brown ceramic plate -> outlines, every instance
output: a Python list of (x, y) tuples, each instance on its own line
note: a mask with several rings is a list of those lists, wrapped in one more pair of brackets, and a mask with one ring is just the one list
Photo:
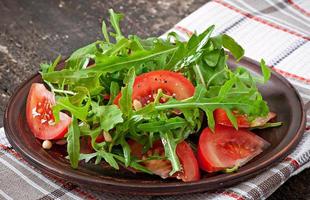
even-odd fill
[[(34, 137), (27, 125), (25, 115), (25, 107), (27, 94), (32, 83), (37, 82), (42, 82), (39, 74), (34, 75), (25, 82), (19, 87), (11, 98), (7, 107), (4, 119), (4, 125), (7, 137), (14, 149), (20, 153), (26, 160), (37, 168), (48, 174), (52, 174), (64, 179), (89, 188), (101, 191), (132, 194), (147, 195), (165, 195), (187, 193), (211, 190), (220, 188), (231, 185), (244, 180), (270, 167), (285, 157), (297, 144), (301, 138), (305, 127), (305, 113), (301, 99), (297, 92), (287, 80), (281, 76), (273, 72), (270, 81), (264, 86), (259, 86), (260, 90), (270, 106), (270, 110), (277, 113), (277, 120), (285, 123), (282, 127), (266, 129), (256, 133), (270, 143), (270, 147), (236, 172), (232, 174), (203, 174), (202, 178), (199, 182), (186, 183), (173, 179), (168, 179), (164, 180), (154, 176), (142, 174), (134, 174), (126, 170), (116, 171), (104, 165), (98, 165), (81, 163), (78, 170), (71, 169), (69, 162), (65, 158), (66, 153), (63, 147), (54, 145), (52, 149), (47, 151), (41, 148), (41, 142)], [(239, 64), (244, 66), (254, 75), (260, 73), (260, 68), (257, 63), (249, 59), (245, 58)], [(231, 59), (229, 61), (230, 66), (235, 66)]]

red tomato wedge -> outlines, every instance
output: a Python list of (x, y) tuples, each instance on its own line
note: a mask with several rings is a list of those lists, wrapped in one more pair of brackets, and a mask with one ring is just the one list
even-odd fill
[[(214, 116), (216, 124), (220, 124), (226, 126), (233, 126), (226, 113), (224, 109), (216, 109), (214, 112)], [(250, 127), (250, 123), (245, 115), (239, 115), (235, 114), (236, 120), (237, 118), (238, 127), (242, 128), (246, 128)]]
[[(183, 141), (177, 145), (176, 152), (182, 166), (182, 172), (178, 172), (174, 177), (180, 178), (185, 182), (189, 182), (196, 181), (200, 179), (200, 172), (198, 162), (192, 149), (187, 142)], [(142, 150), (143, 146), (139, 143), (129, 139), (128, 143), (130, 146), (132, 155), (138, 158), (142, 158), (146, 159), (148, 156), (157, 155), (165, 156), (164, 153), (164, 149), (160, 141), (154, 143), (153, 147), (144, 154), (142, 154)], [(169, 177), (169, 173), (172, 168), (171, 164), (169, 160), (165, 160), (150, 160), (143, 162), (144, 166), (155, 174), (165, 178)]]
[(43, 84), (33, 83), (30, 89), (27, 100), (26, 109), (26, 116), (28, 125), (35, 137), (44, 140), (62, 139), (67, 132), (68, 131), (68, 127), (71, 122), (71, 117), (70, 117), (64, 113), (60, 112), (60, 121), (56, 124), (55, 124), (53, 115), (52, 110), (52, 106), (55, 105), (55, 97), (52, 92), (48, 91)]
[(198, 162), (194, 153), (192, 149), (188, 143), (184, 141), (177, 145), (176, 152), (179, 159), (183, 168), (183, 172), (178, 175), (184, 182), (188, 182), (197, 181), (200, 179), (200, 172)]
[[(242, 128), (246, 128), (253, 127), (262, 126), (272, 119), (276, 117), (276, 114), (272, 112), (270, 112), (264, 117), (258, 117), (252, 121), (250, 122), (247, 117), (246, 115), (236, 114), (235, 115), (235, 116), (237, 120), (238, 127)], [(228, 126), (232, 127), (233, 126), (228, 117), (224, 109), (216, 109), (214, 112), (214, 116), (216, 124), (225, 125), (223, 126)]]
[[(165, 70), (157, 70), (159, 71), (154, 71), (142, 74), (136, 77), (133, 87), (133, 91), (132, 98), (134, 100), (138, 100), (142, 105), (142, 106), (147, 104), (150, 102), (154, 101), (154, 96), (158, 93), (158, 89), (162, 89), (163, 93), (174, 97), (178, 100), (186, 99), (193, 96), (195, 89), (191, 82), (179, 73), (174, 72)], [(119, 99), (122, 97), (120, 92), (114, 100), (114, 104), (118, 105)]]
[(256, 156), (269, 146), (269, 143), (264, 140), (258, 136), (248, 130), (242, 129), (236, 130), (235, 128), (226, 126), (216, 125), (214, 134), (209, 128), (205, 128), (201, 134), (199, 139), (198, 150), (198, 160), (200, 168), (208, 172), (214, 172), (222, 170), (236, 166), (241, 166), (243, 165)]

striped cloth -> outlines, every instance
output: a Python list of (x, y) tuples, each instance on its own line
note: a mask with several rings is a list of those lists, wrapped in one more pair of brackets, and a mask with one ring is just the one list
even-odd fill
[[(310, 21), (310, 1), (304, 0), (294, 0), (279, 1), (275, 0), (257, 1), (249, 1), (215, 0), (206, 4), (176, 25), (171, 30), (176, 31), (185, 40), (195, 31), (200, 32), (210, 25), (215, 23), (216, 27), (215, 34), (222, 33), (227, 33), (235, 38), (246, 49), (246, 56), (256, 60), (263, 58), (272, 69), (286, 77), (297, 89), (305, 102), (310, 101), (310, 46), (309, 41)], [(6, 139), (4, 134), (4, 130), (0, 128), (0, 199), (135, 199), (151, 199), (149, 196), (140, 196), (120, 195), (90, 191), (79, 187), (69, 182), (53, 177), (46, 176), (31, 166), (16, 153)], [(286, 159), (253, 178), (229, 188), (224, 188), (214, 192), (209, 192), (178, 196), (160, 196), (152, 199), (221, 199), (227, 200), (244, 199), (264, 199), (271, 195), (276, 189), (292, 176), (297, 174), (310, 166), (310, 113), (307, 117), (307, 128), (302, 140), (297, 147)]]

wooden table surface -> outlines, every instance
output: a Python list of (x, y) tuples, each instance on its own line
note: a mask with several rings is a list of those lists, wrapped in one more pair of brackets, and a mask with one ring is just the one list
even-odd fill
[[(0, 108), (0, 128), (2, 125), (3, 113), (7, 102), (17, 86), (28, 77), (39, 70), (39, 63), (53, 60), (60, 54), (66, 56), (75, 49), (101, 37), (100, 23), (102, 19), (106, 19), (108, 15), (107, 10), (112, 7), (115, 11), (123, 12), (126, 16), (122, 26), (123, 32), (126, 34), (134, 33), (143, 37), (152, 36), (158, 36), (162, 34), (180, 20), (207, 2), (204, 0), (189, 1), (175, 0), (160, 0), (156, 1), (138, 0), (118, 1), (76, 0), (39, 0), (35, 1), (27, 0), (0, 0)], [(277, 190), (269, 199), (310, 199), (310, 170), (306, 170), (297, 176), (293, 177)]]

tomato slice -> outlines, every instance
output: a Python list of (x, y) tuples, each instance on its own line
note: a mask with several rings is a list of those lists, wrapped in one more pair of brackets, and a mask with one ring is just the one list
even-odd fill
[[(158, 93), (158, 89), (162, 89), (163, 93), (167, 95), (172, 96), (179, 100), (185, 99), (193, 96), (195, 89), (191, 82), (179, 73), (174, 72), (165, 70), (157, 70), (159, 71), (154, 71), (142, 74), (136, 77), (133, 87), (133, 91), (132, 98), (134, 100), (138, 100), (142, 105), (142, 106), (154, 101), (154, 96)], [(114, 99), (114, 104), (118, 105), (119, 101), (121, 97), (121, 93)]]
[(214, 172), (222, 170), (236, 166), (242, 166), (250, 160), (259, 154), (266, 148), (270, 145), (270, 144), (258, 136), (248, 130), (242, 129), (236, 130), (235, 128), (226, 126), (216, 125), (214, 134), (209, 128), (205, 128), (201, 134), (199, 139), (198, 150), (198, 159), (200, 168), (208, 172)]
[[(272, 112), (269, 112), (267, 116), (263, 117), (258, 117), (251, 122), (248, 119), (246, 115), (243, 115), (235, 113), (235, 116), (237, 120), (238, 127), (241, 128), (246, 128), (253, 127), (262, 126), (272, 119), (276, 117), (276, 114)], [(216, 109), (214, 112), (214, 116), (216, 124), (225, 125), (223, 126), (228, 126), (232, 127), (233, 126), (226, 113), (225, 110), (221, 109)]]
[[(183, 141), (177, 145), (176, 152), (182, 166), (182, 171), (177, 173), (173, 176), (181, 179), (185, 182), (189, 182), (196, 181), (200, 179), (200, 172), (198, 162), (192, 149), (187, 142)], [(160, 140), (154, 143), (152, 148), (148, 150), (145, 154), (142, 154), (142, 150), (143, 146), (139, 143), (130, 139), (128, 142), (131, 148), (131, 154), (139, 158), (145, 159), (150, 156), (155, 155), (159, 155), (163, 157), (165, 156), (164, 152), (164, 148)], [(143, 162), (144, 166), (155, 174), (165, 178), (169, 177), (169, 173), (172, 168), (170, 161), (165, 159), (159, 160), (150, 160)]]
[(67, 132), (68, 131), (68, 127), (71, 122), (71, 117), (64, 113), (60, 112), (60, 121), (55, 125), (54, 117), (52, 111), (52, 106), (55, 105), (55, 97), (52, 92), (48, 91), (43, 84), (33, 83), (31, 86), (28, 96), (26, 106), (26, 116), (28, 125), (35, 137), (44, 140), (62, 139)]
[[(226, 126), (233, 126), (226, 113), (224, 109), (216, 109), (214, 112), (214, 116), (216, 124), (220, 124)], [(241, 115), (235, 114), (236, 120), (237, 118), (238, 127), (242, 128), (246, 128), (250, 127), (250, 123), (247, 118), (246, 115)]]
[(184, 141), (177, 145), (176, 152), (179, 159), (181, 163), (183, 169), (181, 173), (177, 175), (183, 180), (181, 181), (187, 182), (198, 181), (200, 178), (200, 172), (198, 162), (194, 153), (192, 149), (188, 143)]

